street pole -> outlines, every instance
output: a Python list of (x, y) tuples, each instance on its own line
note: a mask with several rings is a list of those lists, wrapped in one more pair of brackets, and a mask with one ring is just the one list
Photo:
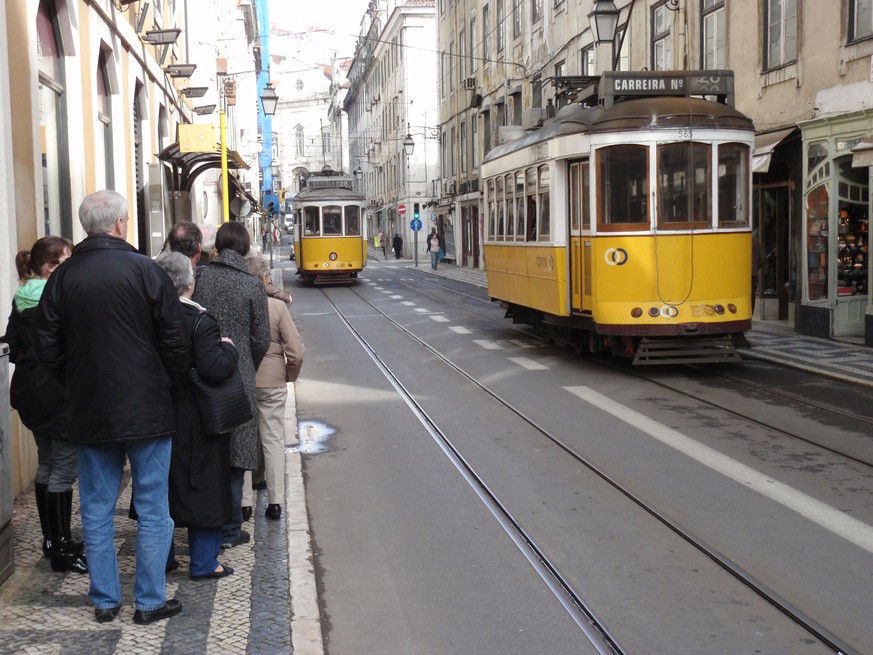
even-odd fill
[(222, 194), (223, 216), (223, 222), (229, 222), (230, 218), (229, 199), (230, 194), (228, 174), (227, 139), (227, 130), (225, 109), (223, 107), (219, 110), (220, 126), (221, 171), (222, 181)]
[(414, 234), (414, 266), (418, 268), (418, 238), (419, 230), (413, 230)]

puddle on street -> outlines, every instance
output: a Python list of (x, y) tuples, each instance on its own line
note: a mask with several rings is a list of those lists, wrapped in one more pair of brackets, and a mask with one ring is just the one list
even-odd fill
[(307, 420), (298, 422), (298, 444), (296, 450), (301, 453), (314, 454), (325, 452), (328, 450), (328, 438), (335, 433), (334, 429), (326, 424), (316, 421)]

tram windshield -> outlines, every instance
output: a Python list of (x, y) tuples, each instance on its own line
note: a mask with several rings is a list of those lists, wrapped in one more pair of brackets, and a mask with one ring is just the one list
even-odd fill
[(640, 145), (624, 144), (599, 149), (597, 158), (599, 184), (597, 205), (598, 227), (606, 230), (647, 229), (649, 225), (647, 198), (648, 182), (648, 147)]
[(361, 232), (360, 227), (360, 207), (353, 205), (345, 206), (345, 224), (346, 228), (345, 233), (348, 236), (360, 236)]
[(308, 236), (320, 236), (320, 221), (319, 208), (317, 207), (308, 206), (304, 208), (304, 234)]
[(338, 206), (328, 206), (323, 208), (323, 233), (325, 236), (338, 235), (342, 235), (342, 208)]
[(718, 156), (718, 222), (720, 227), (741, 227), (749, 224), (748, 169), (749, 148), (746, 144), (732, 143), (719, 145)]
[(711, 150), (709, 145), (700, 143), (680, 142), (658, 145), (658, 223), (660, 227), (684, 228), (690, 226), (707, 227), (711, 226)]

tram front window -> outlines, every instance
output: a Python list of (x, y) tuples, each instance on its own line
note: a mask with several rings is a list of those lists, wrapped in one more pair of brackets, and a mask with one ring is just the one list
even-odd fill
[(332, 235), (342, 235), (342, 208), (335, 206), (329, 206), (324, 208), (323, 213), (324, 226), (323, 233), (325, 236)]
[(718, 154), (718, 222), (720, 227), (741, 227), (749, 224), (749, 207), (750, 203), (748, 195), (749, 148), (746, 144), (731, 143), (719, 145)]
[(658, 223), (660, 227), (685, 228), (691, 225), (702, 227), (710, 227), (712, 210), (711, 199), (711, 167), (710, 146), (706, 144), (685, 142), (665, 144), (658, 146)]
[(360, 208), (357, 206), (345, 206), (346, 228), (346, 236), (360, 236)]
[(319, 207), (304, 207), (304, 232), (306, 236), (320, 236)]
[(621, 229), (646, 229), (649, 224), (647, 204), (648, 178), (648, 147), (639, 145), (617, 145), (601, 148), (598, 152), (598, 192), (597, 205), (598, 229), (612, 230)]

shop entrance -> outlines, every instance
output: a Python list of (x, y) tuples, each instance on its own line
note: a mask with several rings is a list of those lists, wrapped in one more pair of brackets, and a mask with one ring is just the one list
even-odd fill
[(796, 277), (791, 274), (796, 265), (790, 249), (791, 219), (791, 198), (790, 187), (787, 183), (772, 185), (757, 185), (754, 189), (753, 225), (755, 238), (759, 240), (764, 254), (762, 265), (757, 277), (757, 302), (760, 317), (765, 320), (789, 320), (789, 304), (794, 301), (796, 290)]
[(851, 155), (836, 160), (838, 213), (837, 218), (837, 271), (836, 308), (833, 319), (833, 336), (855, 336), (864, 335), (865, 317), (868, 296), (867, 283), (868, 279), (869, 199), (868, 168), (853, 168)]

